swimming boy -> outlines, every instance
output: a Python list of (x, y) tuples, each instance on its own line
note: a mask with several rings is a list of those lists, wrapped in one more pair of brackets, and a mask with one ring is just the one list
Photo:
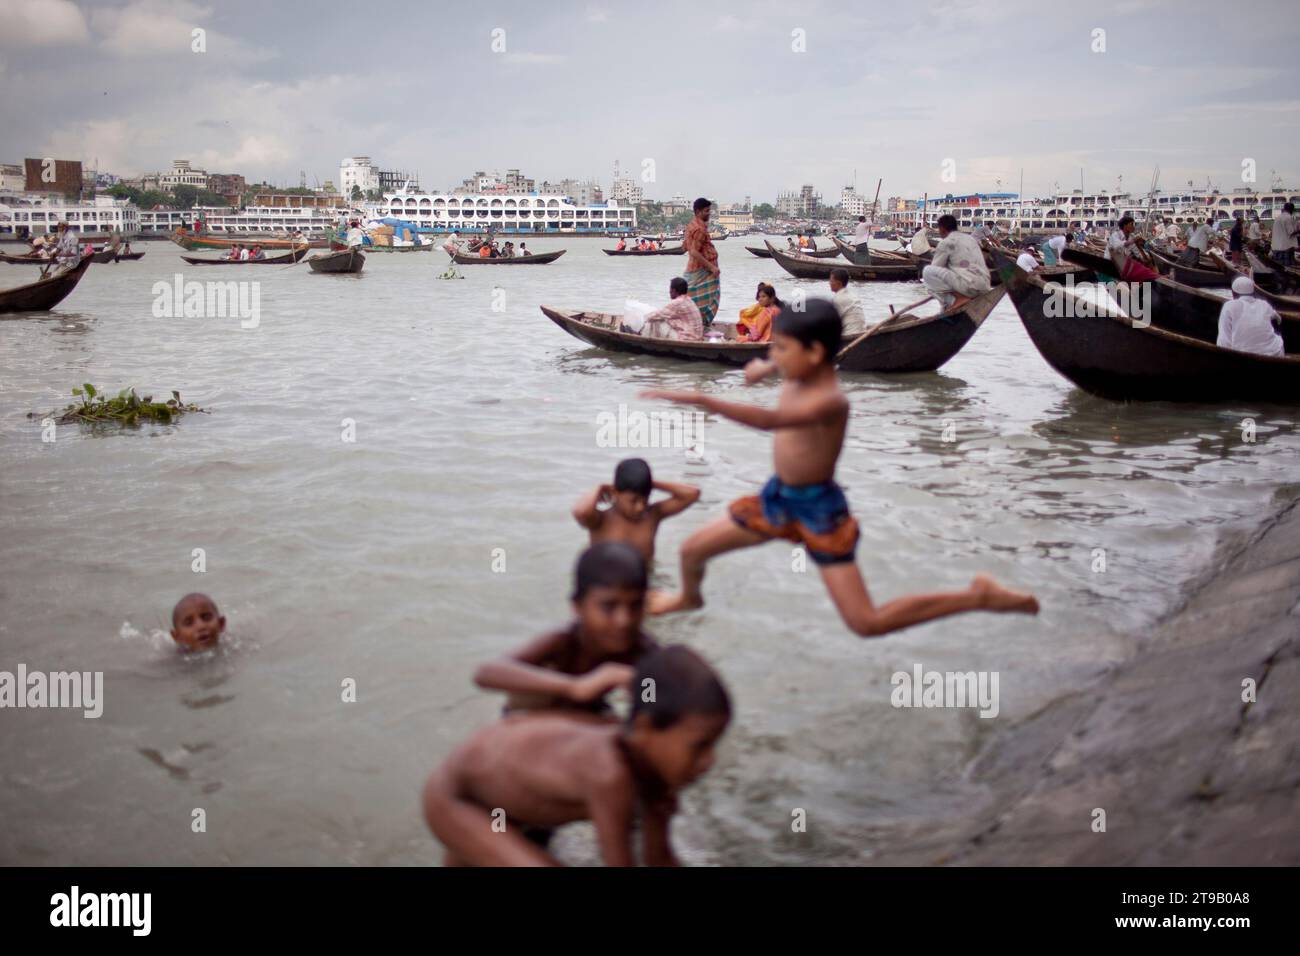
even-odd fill
[(978, 575), (966, 590), (908, 596), (874, 606), (854, 560), (860, 531), (842, 491), (832, 478), (848, 426), (849, 404), (839, 387), (834, 362), (841, 340), (841, 320), (832, 303), (812, 298), (801, 312), (787, 307), (776, 317), (769, 359), (752, 361), (745, 370), (746, 383), (753, 384), (780, 370), (785, 379), (776, 409), (724, 401), (699, 392), (650, 390), (644, 396), (695, 405), (751, 427), (774, 432), (775, 475), (758, 494), (733, 501), (728, 513), (693, 534), (681, 547), (682, 591), (677, 595), (650, 594), (649, 613), (664, 613), (703, 606), (701, 585), (707, 560), (723, 553), (780, 538), (803, 544), (821, 572), (825, 585), (843, 620), (858, 636), (878, 636), (940, 617), (973, 610), (1036, 613), (1039, 605), (1033, 596), (1008, 590), (986, 575)]
[[(589, 530), (592, 545), (607, 541), (624, 541), (637, 548), (648, 563), (653, 563), (655, 539), (659, 524), (663, 519), (679, 514), (697, 501), (700, 495), (700, 489), (688, 484), (654, 481), (648, 463), (638, 457), (621, 461), (616, 468), (612, 485), (602, 484), (582, 497), (574, 507), (573, 514), (578, 523)], [(669, 497), (652, 504), (648, 503), (651, 492), (656, 489), (667, 493)], [(598, 506), (606, 502), (611, 506), (604, 511)]]
[(476, 733), (431, 774), (422, 794), (425, 820), (447, 850), (445, 865), (560, 865), (523, 833), (526, 827), (549, 828), (580, 820), (592, 821), (603, 861), (610, 866), (635, 865), (631, 827), (639, 811), (643, 836), (642, 863), (653, 866), (678, 865), (668, 838), (678, 792), (713, 766), (714, 747), (730, 720), (731, 706), (727, 692), (712, 669), (695, 652), (679, 645), (654, 651), (642, 658), (635, 673), (638, 690), (627, 722), (623, 725), (578, 721), (560, 714), (533, 714), (508, 717)]
[(202, 593), (189, 593), (179, 600), (173, 609), (171, 635), (178, 645), (188, 651), (208, 650), (215, 647), (226, 626), (226, 621), (211, 598)]
[(610, 710), (604, 699), (611, 690), (630, 686), (636, 662), (646, 653), (658, 647), (654, 639), (641, 630), (647, 586), (647, 566), (640, 553), (628, 543), (604, 542), (588, 548), (577, 561), (572, 602), (575, 619), (568, 627), (537, 638), (514, 653), (479, 667), (474, 679), (477, 686), (509, 692), (506, 710), (559, 709), (604, 715)]

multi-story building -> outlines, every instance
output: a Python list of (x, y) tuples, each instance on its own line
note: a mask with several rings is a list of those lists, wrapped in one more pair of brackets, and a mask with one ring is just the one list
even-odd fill
[(403, 170), (380, 170), (378, 174), (379, 185), (378, 187), (381, 192), (391, 192), (406, 189), (412, 191), (419, 191), (418, 177), (409, 171)]
[(380, 189), (379, 169), (368, 156), (345, 157), (340, 164), (339, 188), (342, 195), (351, 197), (354, 188), (359, 189), (362, 195)]
[(713, 222), (729, 232), (742, 232), (753, 228), (754, 222), (752, 211), (746, 206), (739, 204), (728, 204), (716, 208), (716, 214), (713, 218)]
[(843, 215), (851, 217), (868, 215), (870, 203), (862, 196), (856, 193), (855, 186), (844, 186), (841, 191), (839, 210)]
[(139, 209), (128, 201), (105, 196), (86, 201), (70, 201), (51, 195), (38, 198), (30, 195), (22, 199), (8, 199), (0, 204), (0, 239), (21, 239), (54, 232), (58, 222), (65, 221), (80, 233), (85, 241), (103, 241), (115, 232), (130, 240), (140, 232)]
[(248, 189), (244, 176), (237, 174), (220, 174), (214, 173), (209, 175), (207, 189), (211, 192), (222, 196), (232, 205), (238, 205), (242, 199), (243, 194)]
[(798, 193), (787, 192), (779, 194), (776, 203), (778, 214), (794, 218), (810, 218), (816, 215), (822, 206), (822, 196), (814, 192), (814, 187), (809, 184), (804, 184)]
[(192, 168), (189, 160), (179, 159), (173, 161), (171, 172), (159, 174), (158, 179), (161, 188), (170, 191), (181, 185), (190, 186), (200, 189), (207, 189), (209, 176), (206, 171)]
[(643, 188), (633, 179), (624, 177), (614, 178), (611, 189), (611, 199), (616, 202), (625, 203), (633, 206), (643, 201)]
[(24, 192), (26, 179), (23, 167), (17, 164), (0, 164), (0, 193), (9, 194), (18, 194)]

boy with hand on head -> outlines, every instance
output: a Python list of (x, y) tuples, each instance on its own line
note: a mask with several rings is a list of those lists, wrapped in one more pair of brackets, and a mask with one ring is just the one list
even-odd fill
[(429, 776), (422, 795), (427, 824), (447, 849), (445, 865), (560, 865), (524, 833), (527, 828), (551, 828), (583, 819), (593, 822), (601, 855), (607, 866), (635, 865), (632, 836), (634, 819), (641, 814), (644, 866), (678, 865), (668, 837), (678, 792), (713, 766), (715, 745), (731, 718), (729, 695), (711, 668), (695, 652), (679, 645), (653, 651), (641, 659), (635, 674), (638, 690), (625, 725), (577, 721), (563, 715), (543, 713), (508, 717), (476, 733)]
[(724, 401), (699, 392), (650, 390), (643, 396), (698, 406), (751, 427), (774, 432), (775, 473), (759, 494), (733, 501), (728, 513), (693, 534), (681, 548), (682, 591), (677, 595), (651, 594), (649, 613), (664, 613), (703, 606), (700, 588), (707, 560), (720, 554), (780, 538), (803, 544), (821, 571), (824, 583), (843, 620), (858, 636), (878, 636), (940, 617), (973, 610), (1037, 613), (1038, 604), (1034, 596), (1008, 590), (986, 575), (978, 575), (964, 591), (912, 595), (875, 606), (854, 560), (860, 531), (842, 491), (832, 478), (848, 426), (849, 404), (839, 387), (834, 361), (843, 335), (840, 316), (830, 301), (810, 299), (802, 312), (786, 307), (776, 318), (769, 359), (752, 361), (745, 369), (746, 383), (755, 384), (778, 370), (785, 378), (776, 409)]
[[(699, 499), (700, 489), (689, 484), (654, 481), (649, 464), (641, 458), (630, 458), (620, 462), (616, 468), (612, 485), (602, 484), (583, 496), (574, 507), (573, 514), (579, 524), (589, 530), (591, 545), (613, 540), (625, 542), (637, 548), (648, 564), (653, 562), (656, 533), (660, 522), (685, 510)], [(650, 504), (649, 500), (652, 490), (668, 492), (669, 498)], [(604, 511), (598, 506), (606, 502), (611, 506)]]
[(517, 710), (558, 709), (604, 715), (610, 710), (605, 698), (610, 691), (630, 685), (638, 659), (658, 646), (653, 638), (641, 631), (647, 585), (647, 565), (636, 548), (622, 542), (605, 542), (586, 549), (577, 562), (572, 604), (576, 619), (566, 628), (538, 637), (510, 655), (480, 666), (473, 679), (479, 687), (509, 692), (506, 713)]
[(173, 608), (171, 636), (180, 647), (187, 651), (201, 651), (215, 647), (226, 626), (226, 618), (221, 615), (211, 598), (201, 593), (186, 594)]

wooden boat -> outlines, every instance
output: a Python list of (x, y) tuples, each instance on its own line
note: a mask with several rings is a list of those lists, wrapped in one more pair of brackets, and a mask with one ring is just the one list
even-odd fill
[(686, 253), (685, 246), (679, 246), (649, 250), (641, 250), (629, 247), (621, 250), (617, 249), (601, 249), (607, 256), (649, 256), (682, 255)]
[(227, 249), (236, 244), (243, 246), (259, 245), (262, 249), (289, 249), (303, 245), (311, 249), (326, 249), (330, 241), (326, 238), (294, 241), (290, 238), (261, 238), (256, 236), (244, 238), (228, 238), (194, 234), (183, 228), (178, 228), (169, 238), (175, 243), (188, 251), (200, 249)]
[(786, 271), (796, 278), (827, 279), (834, 269), (843, 269), (852, 281), (912, 281), (920, 278), (920, 266), (916, 262), (860, 265), (848, 262), (833, 262), (784, 253), (774, 247), (770, 241), (765, 244), (774, 260)]
[(30, 264), (43, 265), (50, 262), (51, 258), (38, 256), (30, 254), (18, 255), (11, 255), (0, 253), (0, 262), (15, 264)]
[[(1148, 319), (1154, 324), (1181, 335), (1211, 343), (1217, 342), (1219, 315), (1226, 298), (1162, 277), (1144, 285), (1150, 292)], [(1113, 282), (1117, 270), (1110, 259), (1087, 250), (1071, 246), (1062, 253), (1066, 260), (1089, 269), (1095, 279)], [(1281, 318), (1280, 332), (1287, 352), (1300, 351), (1300, 309), (1289, 309), (1286, 304), (1286, 296), (1269, 299)]]
[(400, 253), (423, 252), (430, 251), (435, 248), (436, 244), (432, 242), (423, 242), (417, 245), (388, 246), (373, 244), (364, 246), (364, 251), (368, 253), (372, 252), (389, 253)]
[(52, 309), (72, 292), (91, 264), (92, 256), (84, 256), (74, 269), (60, 275), (47, 276), (32, 283), (0, 291), (0, 314), (23, 312), (43, 312)]
[(622, 315), (594, 312), (561, 310), (541, 305), (541, 311), (557, 325), (573, 336), (591, 345), (613, 351), (695, 361), (706, 361), (742, 366), (752, 359), (766, 357), (768, 344), (735, 341), (735, 324), (715, 322), (713, 326), (728, 335), (723, 341), (690, 342), (642, 336), (635, 333), (621, 331)]
[(1283, 269), (1278, 263), (1261, 259), (1252, 252), (1247, 251), (1246, 256), (1254, 280), (1258, 289), (1284, 297), (1295, 297), (1300, 291), (1300, 280), (1294, 277), (1291, 270)]
[(146, 254), (143, 252), (122, 253), (110, 248), (99, 251), (93, 254), (93, 260), (97, 263), (114, 263), (125, 260), (132, 261), (141, 259)]
[(1154, 248), (1148, 247), (1156, 269), (1163, 275), (1167, 275), (1182, 284), (1200, 288), (1209, 287), (1222, 288), (1229, 284), (1220, 268), (1193, 267), (1179, 264), (1176, 259)]
[(365, 263), (365, 256), (360, 249), (346, 249), (339, 251), (319, 253), (305, 260), (313, 272), (342, 274), (347, 273), (360, 273)]
[[(1144, 326), (1112, 309), (1091, 310), (1091, 314), (1055, 318), (1049, 304), (1058, 294), (1043, 277), (1020, 270), (1013, 263), (1000, 264), (1008, 292), (1025, 328), (1041, 355), (1053, 368), (1080, 388), (1105, 398), (1119, 400), (1209, 401), (1227, 399), (1256, 400), (1293, 404), (1300, 403), (1300, 355), (1264, 357), (1221, 348), (1208, 341), (1170, 331), (1168, 327), (1186, 324), (1183, 318), (1171, 313), (1179, 307), (1175, 303), (1157, 298), (1151, 303), (1150, 325)], [(1184, 286), (1193, 296), (1206, 295)], [(1163, 285), (1170, 281), (1162, 279), (1150, 285)]]
[(201, 258), (184, 256), (180, 257), (189, 265), (220, 265), (237, 266), (268, 265), (277, 264), (282, 265), (297, 262), (304, 258), (308, 251), (308, 246), (302, 246), (286, 254), (275, 256), (269, 256), (263, 259), (253, 260), (238, 260)]
[(888, 372), (893, 373), (934, 371), (954, 357), (976, 332), (1004, 294), (1005, 289), (1000, 285), (953, 309), (928, 316), (919, 316), (906, 312), (893, 316), (854, 339), (838, 354), (837, 363), (841, 370), (852, 372)]
[[(888, 264), (913, 262), (919, 259), (925, 263), (929, 262), (932, 252), (928, 253), (923, 256), (912, 256), (909, 252), (871, 249), (870, 255), (873, 263)], [(837, 237), (831, 237), (836, 247), (836, 251), (851, 263), (855, 263), (857, 251), (855, 247)]]
[(505, 265), (542, 264), (551, 263), (564, 254), (567, 250), (559, 250), (554, 252), (506, 258), (486, 258), (474, 255), (457, 254), (453, 256), (455, 263), (464, 265), (479, 264)]
[[(806, 250), (799, 250), (797, 254), (805, 257), (826, 259), (835, 258), (840, 255), (840, 250), (836, 248), (808, 251)], [(752, 247), (746, 245), (745, 249), (754, 255), (760, 258), (772, 258), (770, 251), (766, 248)], [(788, 251), (787, 249), (787, 254), (795, 254)]]

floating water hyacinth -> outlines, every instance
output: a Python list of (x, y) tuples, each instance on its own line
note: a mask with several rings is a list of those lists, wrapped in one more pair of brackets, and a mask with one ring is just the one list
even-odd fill
[(177, 390), (171, 392), (172, 398), (164, 402), (154, 402), (151, 396), (139, 397), (133, 387), (124, 389), (111, 399), (98, 392), (92, 384), (86, 383), (80, 387), (72, 389), (72, 394), (81, 398), (80, 404), (69, 404), (57, 420), (59, 423), (84, 422), (96, 423), (115, 422), (125, 425), (138, 425), (142, 419), (158, 423), (169, 423), (187, 412), (205, 412), (197, 405), (183, 403)]

